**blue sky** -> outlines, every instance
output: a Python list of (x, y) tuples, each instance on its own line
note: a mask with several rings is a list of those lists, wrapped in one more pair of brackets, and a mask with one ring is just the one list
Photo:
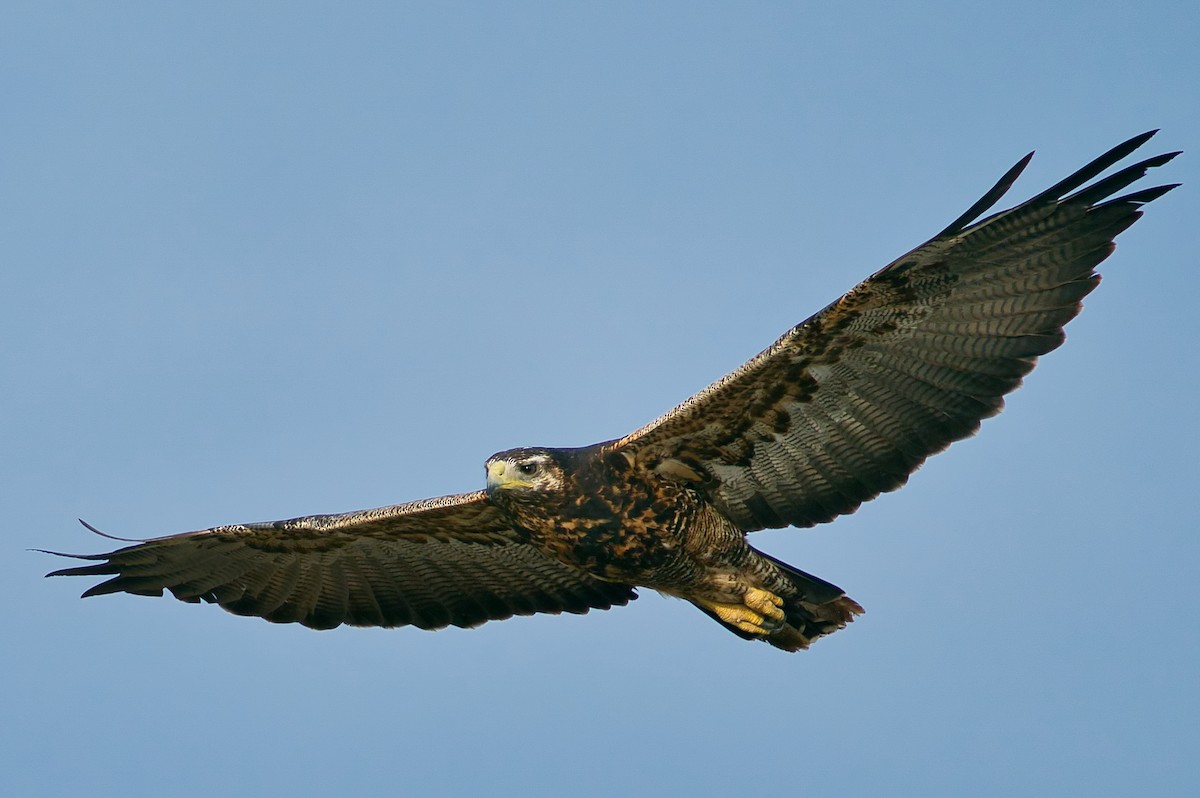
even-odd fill
[[(1192, 610), (1200, 547), (1194, 495), (1198, 463), (1195, 282), (1200, 16), (1190, 3), (832, 4), (12, 4), (0, 11), (0, 87), (7, 111), (0, 133), (0, 403), (4, 524), (0, 596), (9, 612), (0, 663), (0, 793), (7, 795), (524, 794), (1126, 795), (1183, 794), (1199, 780), (1200, 642)], [(1160, 126), (1145, 154), (1185, 148), (1160, 179), (1184, 183), (1124, 236), (1084, 314), (982, 434), (931, 460), (908, 486), (827, 527), (759, 533), (755, 545), (847, 588), (868, 614), (800, 656), (737, 640), (685, 604), (648, 593), (630, 607), (583, 617), (516, 619), (470, 631), (303, 630), (170, 601), (121, 596), (79, 601), (84, 580), (42, 580), (55, 561), (27, 549), (105, 550), (74, 518), (129, 537), (389, 504), (482, 487), (484, 458), (511, 445), (581, 445), (629, 432), (724, 374), (875, 269), (942, 229), (1031, 148), (1039, 153), (1010, 197), (1019, 202), (1126, 137)]]

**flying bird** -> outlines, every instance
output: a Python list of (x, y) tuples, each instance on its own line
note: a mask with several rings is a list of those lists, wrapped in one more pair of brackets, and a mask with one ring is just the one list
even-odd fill
[(91, 562), (48, 575), (111, 576), (82, 595), (124, 592), (215, 603), (234, 613), (323, 629), (348, 625), (437, 629), (537, 613), (583, 613), (629, 603), (640, 586), (687, 600), (736, 635), (794, 652), (843, 627), (864, 610), (840, 588), (751, 547), (746, 535), (762, 528), (809, 527), (855, 511), (861, 503), (902, 486), (927, 457), (974, 433), (1044, 354), (1063, 343), (1065, 326), (1100, 280), (1095, 268), (1114, 251), (1114, 238), (1141, 217), (1141, 207), (1179, 185), (1162, 185), (1118, 194), (1179, 153), (1157, 155), (1094, 180), (1149, 140), (1154, 131), (1129, 139), (1021, 205), (980, 219), (1008, 190), (1033, 156), (1022, 158), (984, 196), (937, 235), (872, 275), (734, 371), (645, 426), (623, 437), (580, 448), (516, 447), (486, 460), (486, 489), (370, 510), (219, 527), (141, 541), (105, 554), (64, 555)]

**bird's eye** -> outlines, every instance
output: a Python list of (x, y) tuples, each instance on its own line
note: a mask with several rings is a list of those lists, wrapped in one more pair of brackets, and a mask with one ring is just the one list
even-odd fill
[(538, 467), (536, 463), (527, 461), (518, 464), (517, 467), (521, 474), (526, 475), (532, 475), (537, 472)]

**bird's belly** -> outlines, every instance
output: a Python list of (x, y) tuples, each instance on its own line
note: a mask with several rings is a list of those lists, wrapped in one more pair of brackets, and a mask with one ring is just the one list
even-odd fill
[(672, 564), (682, 556), (682, 541), (668, 530), (644, 527), (632, 528), (615, 524), (568, 525), (557, 527), (546, 534), (534, 537), (534, 541), (541, 549), (554, 558), (606, 580), (645, 584), (654, 581), (655, 576), (665, 570), (670, 570)]

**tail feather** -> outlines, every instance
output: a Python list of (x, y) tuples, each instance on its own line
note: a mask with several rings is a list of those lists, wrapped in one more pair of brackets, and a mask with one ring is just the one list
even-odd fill
[(856, 601), (846, 595), (840, 587), (798, 569), (778, 559), (764, 553), (758, 552), (788, 578), (796, 592), (794, 596), (785, 596), (784, 608), (787, 618), (787, 626), (765, 638), (771, 645), (789, 652), (808, 648), (812, 641), (843, 628), (857, 616), (864, 613), (864, 608)]
[(773, 564), (790, 583), (791, 590), (783, 596), (786, 625), (765, 637), (745, 631), (723, 621), (711, 610), (695, 602), (695, 606), (735, 635), (748, 640), (761, 639), (780, 649), (792, 652), (808, 648), (811, 643), (818, 638), (843, 628), (865, 610), (860, 604), (846, 595), (840, 587), (800, 570), (771, 556), (756, 550), (759, 555)]

